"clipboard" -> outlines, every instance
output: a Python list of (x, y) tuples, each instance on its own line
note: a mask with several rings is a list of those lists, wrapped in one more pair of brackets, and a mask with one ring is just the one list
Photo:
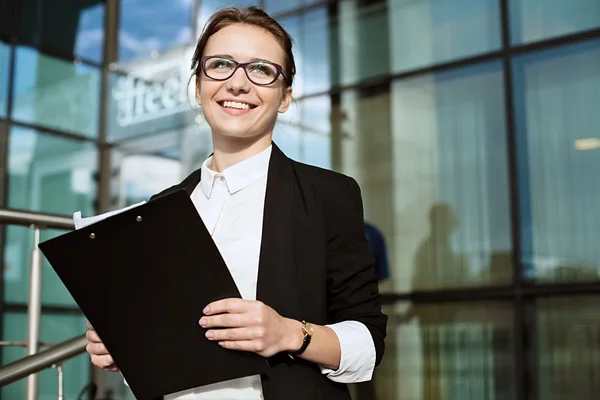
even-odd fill
[(100, 336), (137, 399), (153, 399), (169, 394), (209, 384), (268, 372), (269, 365), (266, 359), (254, 353), (228, 350), (208, 340), (198, 322), (206, 305), (220, 299), (241, 296), (230, 272), (186, 191), (182, 189), (137, 207), (39, 244), (41, 250), (86, 317)]

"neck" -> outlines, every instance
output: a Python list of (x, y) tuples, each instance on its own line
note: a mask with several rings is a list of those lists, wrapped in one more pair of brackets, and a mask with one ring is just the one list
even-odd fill
[(220, 172), (261, 152), (268, 148), (271, 145), (272, 137), (271, 133), (257, 138), (236, 138), (224, 137), (217, 135), (213, 135), (213, 156), (209, 166), (213, 171)]

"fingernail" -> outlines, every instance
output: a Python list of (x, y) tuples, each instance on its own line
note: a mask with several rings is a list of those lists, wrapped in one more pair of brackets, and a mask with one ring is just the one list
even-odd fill
[(217, 343), (221, 346), (224, 346), (224, 342), (219, 342)]
[(207, 331), (205, 335), (207, 338), (211, 338), (213, 337), (213, 333), (211, 331)]
[(206, 318), (201, 318), (199, 322), (202, 327), (205, 327), (207, 322)]
[(204, 314), (207, 314), (209, 311), (209, 306), (206, 306), (203, 311)]

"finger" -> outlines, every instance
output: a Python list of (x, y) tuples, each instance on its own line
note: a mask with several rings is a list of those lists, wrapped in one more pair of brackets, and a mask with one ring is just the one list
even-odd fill
[(99, 336), (95, 330), (88, 330), (86, 333), (86, 337), (88, 340), (89, 341), (95, 343), (102, 343), (102, 341)]
[(252, 307), (252, 305), (255, 301), (236, 298), (229, 298), (210, 303), (204, 308), (203, 313), (206, 315), (211, 315), (223, 313), (241, 313), (246, 311)]
[(254, 352), (258, 353), (264, 350), (262, 346), (254, 340), (241, 340), (239, 341), (222, 341), (218, 343), (221, 347), (232, 350), (245, 351)]
[(201, 318), (199, 322), (200, 326), (205, 328), (220, 327), (241, 327), (245, 326), (250, 325), (251, 319), (248, 315), (244, 313), (236, 314), (225, 313), (211, 316), (205, 316)]
[(90, 322), (88, 321), (90, 320), (86, 320), (86, 326), (89, 327), (87, 328), (92, 330), (94, 329)]
[(118, 372), (119, 370), (119, 368), (115, 365), (117, 364), (112, 364), (111, 366), (103, 368), (106, 370), (110, 372)]
[(91, 355), (91, 362), (95, 365), (101, 368), (111, 368), (115, 366), (115, 362), (114, 361), (110, 355)]
[(110, 354), (103, 343), (88, 343), (86, 347), (86, 351), (91, 354), (94, 355), (110, 355)]
[(211, 330), (207, 331), (205, 335), (209, 340), (214, 341), (240, 341), (251, 340), (257, 338), (254, 328), (232, 328), (230, 329), (225, 329)]

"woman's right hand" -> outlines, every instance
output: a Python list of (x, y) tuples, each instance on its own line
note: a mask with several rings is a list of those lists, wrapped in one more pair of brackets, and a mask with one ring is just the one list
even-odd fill
[(86, 321), (87, 328), (86, 337), (89, 340), (85, 350), (89, 353), (92, 363), (96, 366), (108, 371), (115, 372), (119, 371), (119, 370), (114, 361), (99, 336), (90, 323)]

